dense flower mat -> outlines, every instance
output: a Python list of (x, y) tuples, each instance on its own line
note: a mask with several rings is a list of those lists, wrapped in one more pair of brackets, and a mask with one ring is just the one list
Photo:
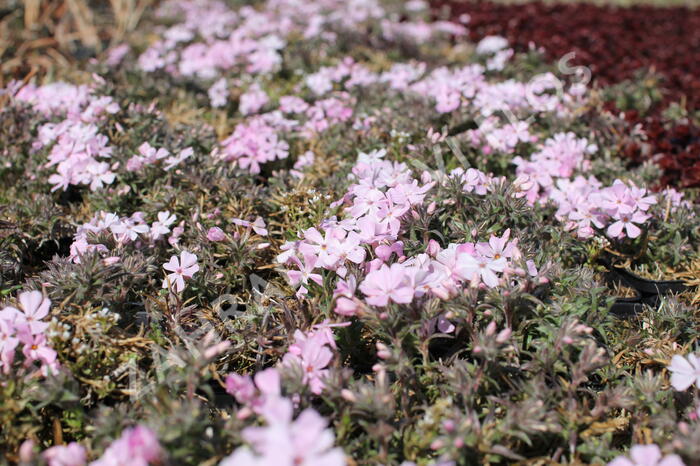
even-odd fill
[(625, 154), (646, 143), (644, 132), (615, 112), (573, 72), (555, 67), (536, 49), (520, 53), (499, 37), (468, 44), (468, 22), (432, 22), (428, 3), (363, 0), (276, 0), (235, 7), (216, 0), (170, 0), (162, 3), (128, 39), (84, 66), (7, 84), (0, 97), (0, 297), (0, 450), (9, 462), (57, 466), (191, 464), (252, 465), (501, 464), (528, 460), (542, 463), (697, 464), (700, 460), (700, 371), (698, 289), (661, 297), (659, 304), (622, 321), (609, 312), (615, 298), (631, 291), (607, 282), (600, 261), (612, 262), (649, 279), (682, 278), (697, 286), (700, 269), (700, 221), (692, 190), (652, 189), (663, 169), (648, 160), (630, 168)]
[(629, 88), (622, 87), (609, 96), (608, 109), (616, 112), (625, 111), (631, 127), (639, 123), (643, 125), (648, 136), (648, 145), (642, 148), (632, 143), (626, 152), (634, 160), (656, 160), (665, 170), (660, 184), (677, 184), (681, 186), (700, 186), (700, 130), (696, 123), (680, 122), (661, 114), (671, 106), (680, 105), (689, 113), (700, 114), (700, 9), (642, 6), (624, 8), (580, 3), (557, 4), (534, 2), (515, 4), (504, 4), (485, 1), (436, 1), (430, 2), (437, 14), (444, 17), (442, 9), (447, 8), (452, 18), (469, 17), (469, 38), (476, 42), (488, 36), (504, 36), (517, 51), (528, 51), (532, 46), (542, 47), (547, 60), (555, 61), (572, 54), (567, 61), (569, 66), (586, 66), (594, 83), (605, 86), (632, 80), (641, 82), (638, 98), (643, 101), (639, 107), (630, 104)]

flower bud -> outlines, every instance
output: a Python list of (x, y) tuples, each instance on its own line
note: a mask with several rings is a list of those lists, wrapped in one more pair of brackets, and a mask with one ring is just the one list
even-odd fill
[(218, 227), (213, 227), (208, 230), (207, 234), (207, 238), (209, 241), (216, 242), (220, 242), (225, 240), (226, 236), (222, 229)]
[(448, 419), (448, 420), (443, 421), (442, 426), (445, 431), (449, 433), (453, 432), (455, 428), (455, 426), (454, 421)]
[(437, 439), (430, 444), (430, 448), (433, 450), (437, 450), (443, 448), (444, 446), (444, 441), (440, 440), (442, 439)]
[(35, 452), (34, 453), (35, 444), (32, 440), (28, 439), (23, 442), (20, 447), (19, 452), (20, 463), (28, 463), (32, 462)]
[(345, 400), (349, 402), (356, 402), (357, 400), (356, 396), (349, 390), (347, 389), (342, 389), (341, 392), (341, 397)]
[(496, 329), (496, 325), (495, 321), (491, 321), (488, 325), (485, 332), (487, 334), (485, 335), (491, 336), (495, 334)]
[(426, 251), (429, 256), (434, 257), (440, 252), (441, 248), (438, 242), (432, 239), (428, 241), (428, 245)]
[(509, 339), (512, 334), (512, 330), (509, 328), (507, 328), (498, 333), (496, 337), (496, 341), (500, 344), (504, 343)]
[(377, 352), (377, 356), (381, 359), (387, 359), (391, 357), (391, 353), (388, 347), (384, 344), (380, 342), (376, 343)]

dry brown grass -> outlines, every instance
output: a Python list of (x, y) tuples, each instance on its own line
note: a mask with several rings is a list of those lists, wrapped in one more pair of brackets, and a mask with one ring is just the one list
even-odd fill
[(27, 80), (35, 76), (60, 74), (76, 62), (100, 53), (110, 46), (123, 41), (126, 36), (135, 30), (148, 8), (154, 5), (158, 0), (111, 0), (104, 2), (85, 0), (11, 0), (4, 9), (0, 8), (0, 87), (11, 79)]

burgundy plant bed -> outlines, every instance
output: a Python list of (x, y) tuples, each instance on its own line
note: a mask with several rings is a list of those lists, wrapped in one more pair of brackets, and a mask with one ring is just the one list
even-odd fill
[(642, 161), (648, 159), (653, 160), (665, 171), (660, 181), (660, 185), (676, 184), (681, 187), (700, 187), (700, 127), (690, 124), (679, 124), (666, 128), (660, 118), (651, 118), (646, 121), (645, 128), (648, 139), (644, 147), (634, 144), (628, 145), (625, 149), (625, 155), (636, 161)]

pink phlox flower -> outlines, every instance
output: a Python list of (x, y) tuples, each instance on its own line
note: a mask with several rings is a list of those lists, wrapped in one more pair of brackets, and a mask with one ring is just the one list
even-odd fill
[(26, 328), (28, 334), (33, 335), (41, 334), (48, 328), (49, 323), (40, 321), (47, 316), (51, 305), (50, 299), (44, 296), (41, 291), (34, 290), (26, 292), (20, 293), (18, 297), (22, 313), (18, 313), (15, 308), (6, 308), (2, 313), (8, 316), (14, 316), (14, 324), (16, 328)]
[(449, 334), (454, 332), (456, 328), (454, 324), (447, 319), (444, 314), (442, 314), (436, 318), (436, 326), (439, 332), (446, 334)]
[(401, 258), (403, 255), (403, 247), (404, 243), (401, 241), (397, 241), (389, 244), (380, 244), (375, 247), (374, 251), (378, 258), (385, 262), (388, 262), (392, 254), (396, 254), (397, 258)]
[(166, 234), (170, 233), (170, 227), (176, 220), (176, 216), (168, 211), (161, 211), (157, 215), (158, 220), (152, 224), (150, 230), (150, 234), (151, 238), (155, 241), (159, 239)]
[(109, 164), (105, 162), (94, 162), (88, 164), (86, 168), (86, 175), (85, 184), (89, 184), (90, 190), (95, 191), (102, 188), (104, 185), (108, 185), (113, 183), (115, 179), (115, 175), (112, 171), (111, 173)]
[(251, 446), (240, 447), (221, 462), (220, 466), (300, 465), (309, 466), (343, 466), (347, 463), (341, 448), (333, 448), (334, 436), (332, 431), (328, 429), (326, 421), (312, 408), (307, 408), (292, 422), (293, 410), (291, 400), (280, 398), (263, 413), (268, 425), (261, 427), (247, 427), (243, 432), (243, 437)]
[(248, 405), (252, 404), (256, 397), (256, 389), (252, 379), (249, 375), (241, 375), (234, 373), (227, 375), (225, 380), (226, 392), (235, 397), (238, 402), (244, 405)]
[(329, 347), (329, 337), (326, 331), (312, 332), (305, 334), (299, 330), (294, 333), (295, 341), (289, 348), (283, 359), (283, 366), (296, 366), (301, 368), (303, 375), (303, 382), (308, 385), (313, 394), (320, 394), (325, 386), (323, 380), (328, 374), (327, 366), (331, 361), (333, 357), (333, 353)]
[(247, 91), (240, 96), (239, 107), (239, 111), (244, 115), (249, 115), (257, 112), (268, 103), (269, 99), (267, 95), (258, 83), (254, 83)]
[(466, 192), (473, 192), (479, 195), (485, 195), (491, 189), (491, 180), (489, 176), (479, 170), (472, 168), (468, 168), (465, 172), (462, 168), (458, 168), (451, 171), (450, 173), (450, 177), (458, 179), (463, 183), (463, 190)]
[(340, 263), (343, 263), (349, 261), (356, 264), (360, 264), (365, 260), (366, 254), (366, 250), (361, 246), (362, 240), (358, 233), (351, 231), (344, 237), (338, 238), (338, 244), (335, 253), (337, 256)]
[(436, 144), (442, 142), (446, 139), (447, 135), (448, 134), (443, 134), (438, 131), (434, 131), (432, 127), (430, 127), (427, 132), (426, 136), (429, 141), (433, 144)]
[(303, 113), (309, 108), (309, 104), (304, 101), (304, 100), (297, 96), (282, 96), (279, 100), (279, 108), (282, 112), (287, 113)]
[(652, 444), (650, 445), (636, 445), (631, 448), (629, 457), (619, 456), (608, 464), (608, 466), (684, 466), (684, 463), (678, 455), (671, 455), (663, 456), (657, 445)]
[(616, 221), (609, 226), (607, 230), (608, 235), (613, 238), (619, 238), (623, 237), (622, 231), (624, 229), (629, 238), (637, 238), (641, 233), (641, 229), (635, 224), (643, 224), (650, 217), (639, 210), (631, 213), (618, 211), (613, 217)]
[[(276, 257), (276, 261), (281, 264), (285, 264), (289, 262), (292, 257), (296, 256), (299, 251), (299, 248), (303, 241), (298, 240), (296, 241), (286, 241), (279, 249), (283, 252)], [(313, 250), (308, 252), (313, 255)]]
[(173, 155), (166, 158), (163, 166), (164, 170), (168, 171), (177, 166), (186, 160), (194, 155), (194, 151), (191, 147), (187, 147), (180, 151), (177, 155)]
[(40, 361), (43, 365), (50, 366), (56, 364), (57, 352), (48, 346), (46, 336), (43, 334), (32, 335), (24, 332), (19, 332), (18, 336), (23, 345), (23, 353), (26, 359), (25, 365), (29, 365), (35, 361)]
[(217, 108), (225, 106), (227, 102), (229, 92), (226, 78), (220, 78), (208, 89), (207, 94), (210, 100), (211, 107)]
[(527, 260), (526, 262), (527, 272), (530, 277), (537, 277), (539, 274), (538, 270), (533, 260)]
[(151, 146), (148, 142), (144, 142), (138, 147), (138, 151), (140, 155), (144, 158), (146, 163), (152, 164), (160, 160), (168, 157), (170, 153), (167, 149), (163, 148), (157, 149)]
[(72, 442), (66, 445), (57, 445), (47, 449), (41, 455), (43, 459), (47, 462), (48, 466), (85, 466), (87, 459), (86, 451), (83, 446), (75, 442)]
[(345, 316), (351, 316), (356, 314), (359, 306), (355, 295), (357, 288), (357, 281), (356, 277), (351, 275), (345, 280), (338, 280), (333, 295), (336, 302), (334, 310), (337, 314)]
[(631, 196), (629, 188), (625, 183), (618, 179), (616, 179), (613, 184), (613, 185), (601, 191), (601, 201), (602, 207), (608, 211), (609, 215), (614, 216), (624, 214), (630, 214), (634, 211), (636, 206), (634, 201)]
[(234, 218), (231, 220), (234, 224), (248, 228), (250, 228), (257, 234), (261, 236), (268, 236), (268, 230), (266, 229), (266, 225), (262, 217), (258, 216), (253, 222), (237, 218)]
[(644, 188), (639, 188), (634, 185), (630, 187), (629, 192), (631, 198), (635, 204), (638, 209), (646, 212), (651, 206), (656, 204), (657, 200), (655, 195), (646, 195), (648, 191)]
[(256, 233), (261, 236), (267, 236), (268, 234), (268, 229), (267, 231), (265, 222), (262, 217), (258, 216), (251, 225), (252, 229)]
[(449, 271), (441, 264), (435, 261), (431, 261), (428, 269), (428, 273), (420, 284), (416, 284), (416, 295), (419, 296), (429, 291), (431, 295), (439, 298), (445, 300), (449, 299), (456, 291), (456, 285), (454, 281), (450, 276)]
[(216, 242), (220, 242), (226, 240), (226, 235), (222, 229), (218, 227), (212, 227), (207, 231), (207, 235), (206, 236), (209, 241)]
[(148, 225), (144, 223), (137, 223), (127, 218), (122, 218), (119, 223), (115, 223), (110, 226), (110, 228), (116, 239), (121, 243), (126, 243), (136, 241), (136, 240), (140, 234), (147, 234), (150, 229)]
[(417, 180), (413, 180), (409, 183), (401, 183), (387, 190), (387, 197), (392, 203), (409, 207), (422, 204), (428, 191), (435, 185), (435, 182), (430, 182), (420, 186)]
[(381, 187), (385, 186), (390, 188), (398, 186), (402, 184), (410, 184), (412, 180), (410, 171), (405, 163), (393, 162), (393, 163), (386, 161), (382, 163), (383, 166), (378, 167), (377, 177), (375, 182)]
[(390, 301), (400, 304), (407, 304), (412, 302), (414, 294), (414, 290), (410, 285), (410, 279), (407, 274), (405, 266), (401, 264), (395, 263), (390, 266), (383, 264), (380, 269), (372, 271), (368, 274), (360, 285), (360, 289), (367, 297), (366, 301), (370, 304), (381, 307), (387, 306)]
[(175, 246), (179, 243), (179, 239), (180, 237), (184, 232), (184, 221), (183, 219), (178, 226), (173, 228), (170, 237), (168, 238), (168, 242), (171, 246)]
[(391, 235), (395, 237), (398, 235), (401, 227), (401, 217), (408, 211), (409, 207), (405, 205), (399, 205), (391, 203), (380, 206), (380, 207), (376, 214), (376, 216), (379, 220), (381, 224), (384, 224)]
[[(581, 202), (577, 203), (575, 209), (568, 214), (568, 218), (576, 223), (579, 232), (579, 236), (584, 237), (590, 237), (593, 231), (591, 226), (594, 226), (599, 229), (604, 228), (604, 218), (594, 206), (586, 203), (582, 198)], [(590, 234), (587, 233), (590, 229)]]
[[(225, 382), (227, 392), (236, 398), (238, 402), (255, 412), (260, 413), (264, 411), (266, 406), (281, 396), (280, 372), (275, 368), (269, 368), (258, 372), (252, 378), (248, 375), (243, 376), (233, 373), (227, 376)], [(241, 413), (245, 416), (246, 412)]]
[(690, 354), (686, 357), (679, 355), (674, 355), (668, 369), (671, 373), (671, 385), (678, 391), (683, 391), (685, 390), (694, 384), (698, 387), (700, 387), (700, 358), (694, 354)]
[(239, 123), (232, 134), (221, 143), (221, 149), (215, 155), (227, 161), (236, 161), (242, 169), (248, 170), (253, 174), (260, 174), (260, 164), (287, 157), (289, 153), (289, 144), (278, 136), (277, 131), (260, 117), (254, 117), (243, 123)]
[(15, 336), (16, 330), (11, 320), (4, 320), (8, 313), (4, 311), (15, 308), (6, 308), (1, 312), (5, 315), (0, 316), (0, 361), (3, 367), (3, 373), (8, 374), (10, 371), (15, 355), (16, 349), (19, 343), (19, 339)]
[(290, 261), (298, 267), (298, 270), (288, 270), (287, 275), (292, 286), (296, 286), (300, 284), (308, 285), (310, 280), (321, 286), (323, 285), (323, 279), (321, 275), (317, 273), (313, 273), (313, 271), (316, 267), (319, 260), (317, 256), (308, 254), (305, 254), (303, 263), (297, 256), (290, 256)]
[(318, 337), (328, 345), (331, 349), (336, 350), (337, 348), (332, 328), (342, 327), (346, 327), (350, 325), (350, 322), (333, 323), (328, 319), (324, 319), (322, 322), (313, 326), (314, 336)]
[(312, 227), (304, 231), (304, 239), (309, 248), (317, 257), (320, 266), (331, 268), (335, 266), (339, 259), (340, 241), (345, 235), (345, 231), (338, 229), (328, 229), (323, 236), (317, 229)]
[(461, 281), (462, 279), (457, 271), (458, 255), (458, 244), (450, 243), (447, 248), (439, 250), (436, 255), (436, 262), (440, 264), (448, 271), (451, 278), (456, 281)]
[(488, 243), (479, 242), (475, 246), (477, 253), (484, 257), (496, 260), (502, 257), (508, 259), (520, 259), (520, 253), (517, 247), (517, 239), (509, 242), (510, 233), (510, 229), (507, 229), (500, 238), (492, 234)]
[(125, 429), (120, 438), (114, 441), (105, 451), (101, 458), (91, 464), (91, 466), (147, 466), (150, 464), (154, 464), (162, 460), (164, 453), (162, 448), (155, 433), (147, 427), (138, 424), (136, 427)]
[(507, 261), (504, 257), (494, 258), (485, 257), (479, 254), (474, 255), (467, 253), (460, 253), (457, 258), (456, 271), (458, 275), (462, 280), (467, 281), (474, 285), (481, 281), (489, 287), (496, 287), (499, 281), (498, 274), (504, 271), (507, 265)]
[(199, 271), (199, 266), (197, 263), (197, 256), (187, 251), (182, 251), (179, 258), (177, 256), (173, 255), (169, 261), (163, 265), (164, 270), (171, 272), (163, 282), (163, 288), (174, 287), (175, 291), (179, 293), (183, 291), (185, 287), (185, 279), (191, 279), (195, 273)]
[(375, 215), (380, 207), (387, 204), (389, 202), (385, 194), (377, 188), (361, 185), (356, 185), (351, 191), (355, 196), (352, 206), (346, 209), (348, 213), (354, 217), (358, 218), (366, 214)]

